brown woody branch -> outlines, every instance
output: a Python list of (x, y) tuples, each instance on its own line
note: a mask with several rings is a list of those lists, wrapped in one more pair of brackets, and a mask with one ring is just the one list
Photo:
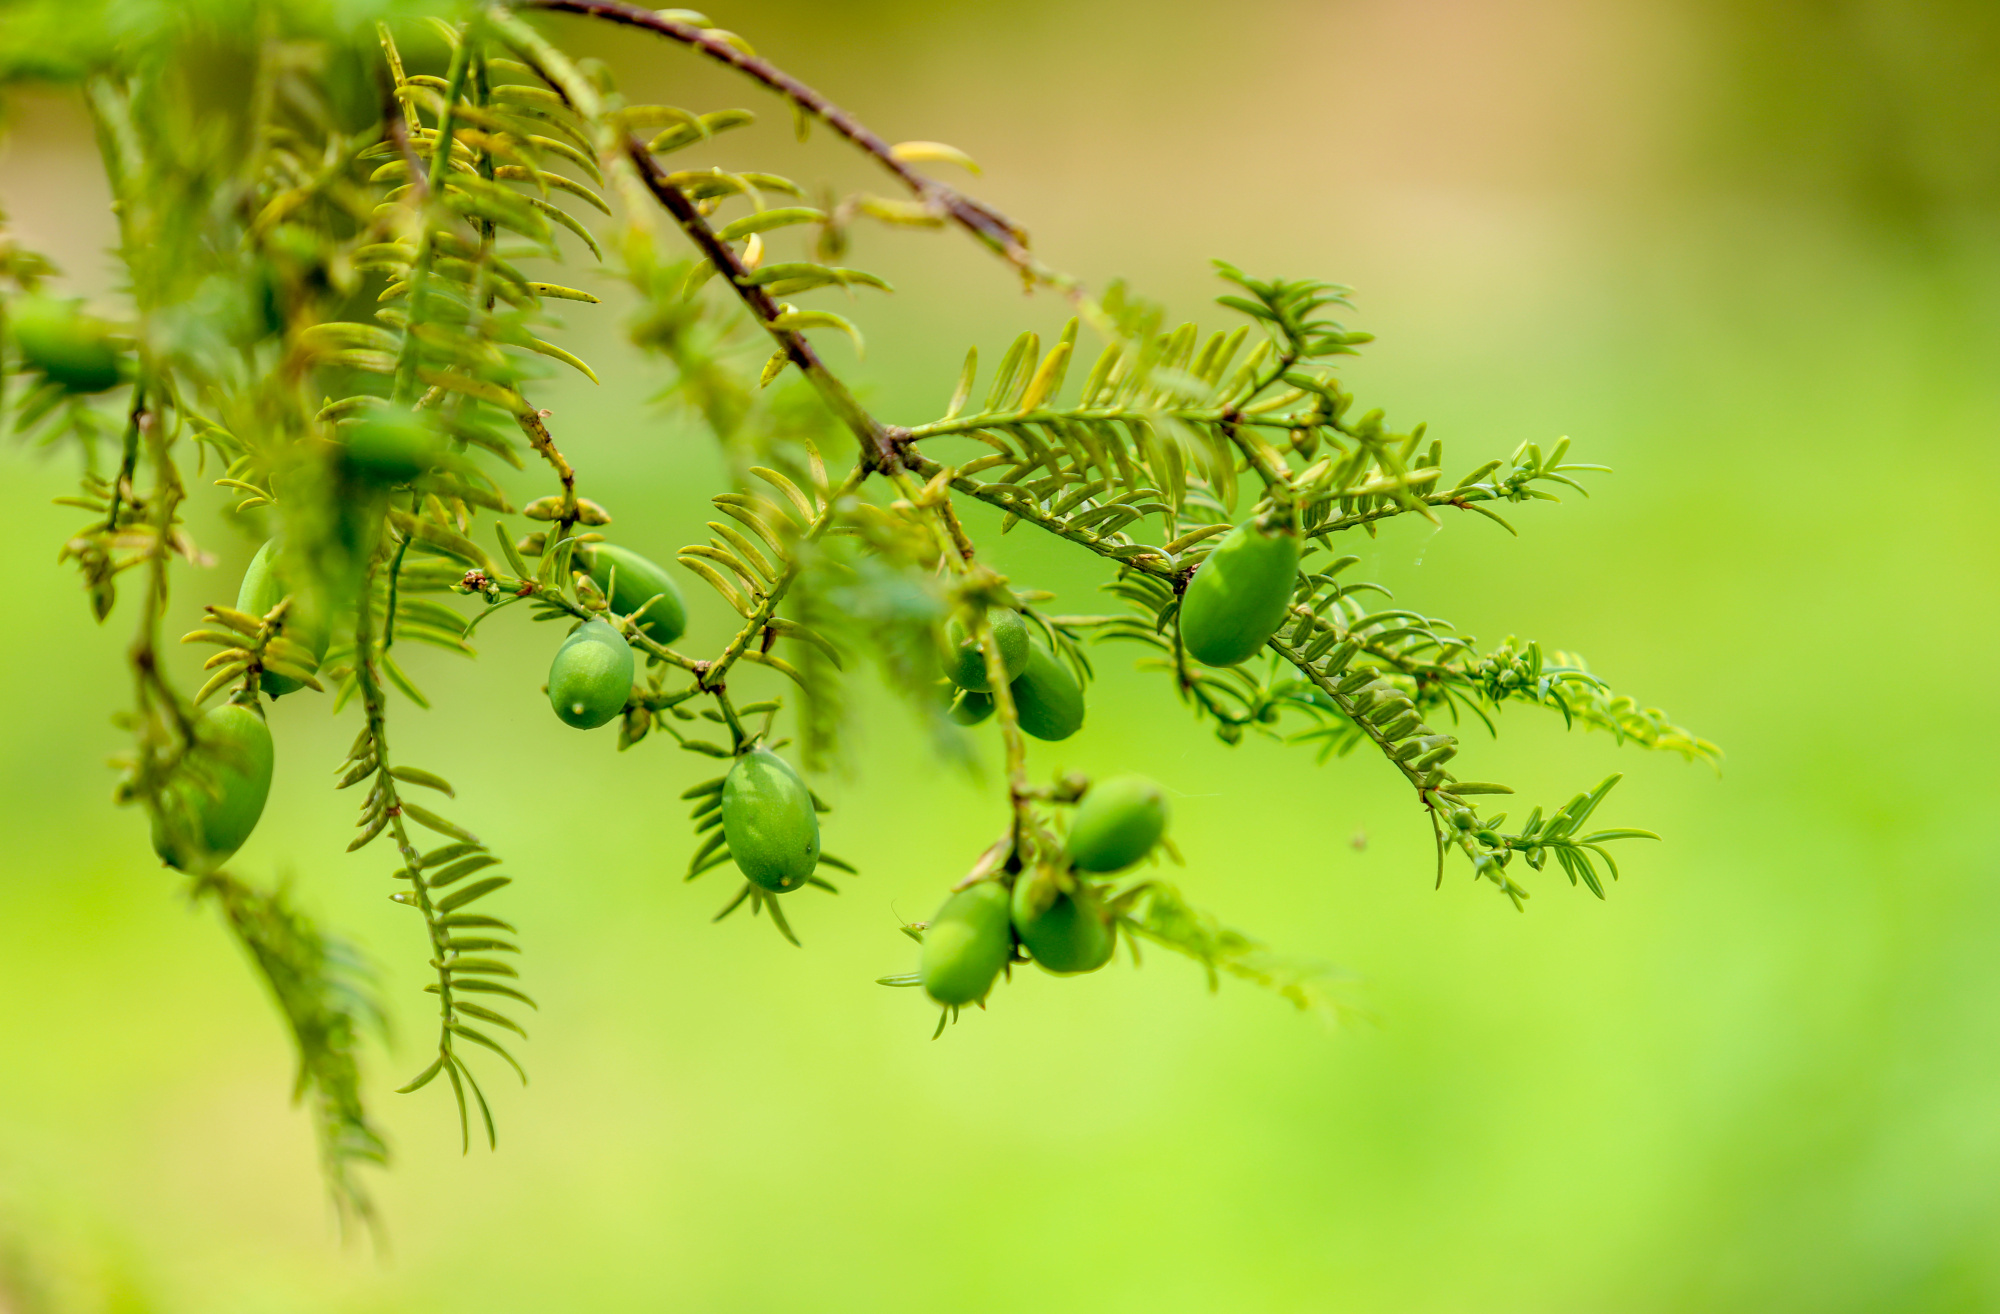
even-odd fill
[(731, 67), (788, 99), (797, 108), (814, 116), (887, 169), (934, 214), (961, 227), (1011, 263), (1028, 281), (1052, 286), (1075, 298), (1083, 293), (1077, 281), (1040, 263), (1028, 249), (1028, 235), (1022, 227), (994, 208), (920, 172), (896, 156), (888, 143), (848, 112), (833, 104), (827, 97), (763, 59), (747, 53), (719, 33), (669, 18), (627, 0), (531, 0), (533, 8), (577, 14), (655, 32)]
[(750, 273), (731, 246), (719, 238), (684, 191), (673, 183), (641, 142), (629, 137), (625, 147), (644, 184), (731, 288), (859, 441), (867, 467), (888, 473), (902, 468), (896, 435), (859, 404), (846, 387), (826, 366), (800, 331), (778, 325), (781, 310), (764, 288), (748, 282)]

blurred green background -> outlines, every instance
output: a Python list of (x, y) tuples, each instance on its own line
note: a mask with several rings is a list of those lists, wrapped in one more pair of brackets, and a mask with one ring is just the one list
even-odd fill
[[(864, 875), (792, 906), (803, 953), (746, 916), (709, 926), (730, 881), (680, 882), (689, 840), (679, 790), (710, 771), (656, 738), (625, 755), (557, 724), (537, 694), (553, 634), (497, 617), (478, 662), (423, 661), (439, 711), (404, 714), (406, 752), (456, 779), (465, 817), (510, 860), (536, 1015), (526, 1091), (495, 1078), (502, 1150), (460, 1159), (448, 1097), (388, 1093), (422, 1060), (421, 944), (376, 855), (343, 857), (354, 801), (326, 788), (353, 729), (307, 695), (275, 708), (281, 760), (271, 809), (237, 869), (279, 880), (380, 960), (403, 1040), (370, 1074), (399, 1162), (379, 1183), (390, 1253), (335, 1240), (276, 1016), (206, 910), (190, 914), (147, 850), (141, 818), (108, 802), (130, 598), (101, 630), (52, 556), (69, 528), (70, 457), (0, 455), (10, 615), (0, 646), (0, 1311), (364, 1312), (454, 1310), (1968, 1311), (2000, 1308), (2000, 865), (1991, 843), (1999, 522), (2000, 20), (1990, 6), (1777, 0), (1339, 0), (744, 3), (714, 14), (896, 139), (946, 139), (986, 165), (979, 191), (1031, 226), (1045, 257), (1101, 286), (1113, 274), (1212, 324), (1206, 258), (1353, 283), (1374, 345), (1348, 373), (1364, 404), (1432, 422), (1458, 468), (1561, 433), (1615, 469), (1586, 500), (1523, 509), (1517, 541), (1481, 519), (1401, 526), (1351, 549), (1404, 601), (1494, 641), (1510, 631), (1587, 654), (1600, 674), (1726, 747), (1723, 777), (1516, 709), (1460, 761), (1547, 804), (1622, 769), (1606, 820), (1658, 829), (1602, 903), (1546, 873), (1525, 916), (1455, 866), (1433, 891), (1427, 828), (1392, 772), (1363, 756), (1317, 768), (1306, 749), (1214, 743), (1120, 649), (1106, 649), (1084, 733), (1034, 750), (1035, 769), (1145, 770), (1172, 789), (1189, 896), (1283, 949), (1340, 964), (1362, 1021), (1331, 1033), (1245, 986), (1207, 995), (1196, 969), (1163, 953), (1077, 981), (1027, 973), (934, 1044), (922, 1002), (871, 982), (913, 961), (896, 920), (923, 917), (1000, 824), (994, 790), (939, 769), (895, 708), (871, 711), (826, 836)], [(941, 410), (963, 350), (1061, 320), (963, 240), (869, 233), (850, 259), (903, 289), (862, 307), (870, 357), (828, 345), (887, 417), (916, 422)], [(608, 384), (551, 395), (563, 442), (630, 542), (663, 557), (694, 536), (721, 469), (711, 442), (646, 401), (658, 385), (616, 341), (617, 309), (571, 315)], [(12, 102), (0, 198), (88, 290), (110, 288), (103, 195), (74, 104), (27, 94)], [(563, 28), (643, 98), (775, 109), (670, 49)], [(1103, 574), (1020, 532), (1001, 542), (1002, 568), (1085, 612)], [(797, 177), (865, 178), (825, 141), (794, 147), (776, 112), (734, 145)], [(182, 584), (184, 605), (229, 598), (252, 544), (207, 524), (216, 569)], [(694, 640), (720, 641), (723, 617), (706, 608)]]

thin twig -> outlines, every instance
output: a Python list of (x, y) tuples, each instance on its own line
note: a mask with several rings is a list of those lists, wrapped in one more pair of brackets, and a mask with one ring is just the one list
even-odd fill
[(782, 312), (763, 287), (748, 283), (750, 273), (731, 246), (719, 239), (684, 191), (672, 183), (641, 142), (631, 137), (626, 146), (644, 184), (716, 270), (725, 278), (738, 297), (860, 442), (866, 462), (874, 469), (893, 471), (901, 466), (894, 432), (860, 406), (845, 385), (828, 369), (801, 332), (776, 324)]
[(735, 69), (788, 99), (793, 105), (821, 121), (887, 169), (932, 212), (966, 230), (1013, 265), (1025, 279), (1057, 289), (1073, 299), (1082, 299), (1084, 289), (1075, 278), (1044, 265), (1029, 252), (1027, 231), (995, 208), (920, 172), (895, 155), (890, 145), (853, 115), (833, 104), (827, 97), (763, 59), (745, 51), (721, 33), (682, 22), (624, 0), (533, 0), (533, 7), (588, 16), (657, 33)]

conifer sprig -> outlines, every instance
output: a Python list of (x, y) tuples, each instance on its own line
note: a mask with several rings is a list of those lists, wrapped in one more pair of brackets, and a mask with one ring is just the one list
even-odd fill
[[(342, 1216), (374, 1220), (356, 1168), (387, 1159), (363, 1099), (359, 1039), (376, 1016), (350, 953), (284, 896), (226, 875), (205, 825), (247, 760), (209, 749), (200, 726), (217, 711), (263, 726), (262, 698), (318, 693), (362, 722), (336, 784), (363, 788), (357, 849), (387, 835), (396, 851), (394, 899), (421, 917), (438, 1020), (434, 1055), (404, 1091), (447, 1078), (469, 1150), (474, 1118), (497, 1145), (496, 1121), (469, 1058), (484, 1053), (518, 1073), (519, 937), (485, 902), (511, 883), (484, 842), (438, 808), (453, 786), (390, 753), (401, 701), (430, 706), (410, 644), (471, 655), (473, 638), (512, 644), (550, 620), (611, 671), (608, 700), (548, 696), (557, 715), (582, 728), (617, 722), (620, 750), (654, 737), (725, 768), (692, 788), (690, 880), (732, 861), (745, 881), (718, 916), (746, 905), (797, 945), (785, 893), (853, 867), (818, 847), (825, 804), (777, 753), (793, 726), (808, 770), (841, 754), (863, 665), (906, 699), (946, 757), (972, 758), (962, 725), (991, 717), (1002, 745), (1004, 828), (952, 891), (964, 917), (1003, 918), (992, 972), (1040, 958), (1024, 928), (1066, 899), (1137, 953), (1142, 938), (1315, 1010), (1339, 1009), (1326, 975), (1226, 926), (1134, 861), (1089, 869), (1074, 848), (1092, 781), (1034, 778), (1029, 740), (1076, 733), (1096, 642), (1122, 640), (1225, 743), (1259, 734), (1335, 757), (1364, 748), (1404, 779), (1435, 836), (1438, 880), (1452, 849), (1518, 907), (1549, 863), (1601, 899), (1615, 844), (1649, 832), (1594, 823), (1618, 775), (1514, 826), (1485, 808), (1509, 787), (1457, 774), (1465, 727), (1496, 733), (1508, 704), (1531, 704), (1633, 744), (1716, 763), (1716, 746), (1608, 686), (1580, 657), (1512, 636), (1493, 648), (1356, 576), (1340, 535), (1464, 511), (1515, 532), (1512, 508), (1585, 490), (1566, 438), (1465, 465), (1425, 430), (1357, 407), (1337, 368), (1370, 338), (1345, 326), (1346, 288), (1218, 265), (1224, 327), (1179, 324), (1117, 282), (1097, 293), (1036, 257), (1020, 224), (916, 166), (972, 162), (945, 143), (889, 141), (701, 15), (606, 0), (466, 1), (414, 22), (386, 4), (359, 28), (282, 6), (220, 37), (183, 6), (144, 6), (118, 34), (79, 29), (17, 49), (0, 26), (0, 79), (68, 78), (91, 112), (118, 216), (124, 317), (104, 320), (52, 297), (53, 267), (0, 232), (0, 414), (14, 431), (79, 453), (78, 522), (61, 549), (100, 621), (136, 586), (131, 753), (120, 795), (152, 813), (156, 843), (248, 951), (291, 1030)], [(560, 312), (590, 313), (599, 273), (632, 289), (632, 341), (666, 363), (663, 397), (701, 415), (722, 445), (732, 479), (676, 562), (732, 611), (724, 634), (688, 636), (674, 577), (623, 550), (614, 516), (644, 516), (572, 464), (568, 429), (538, 403), (550, 374), (600, 375), (563, 343)], [(1075, 311), (1052, 343), (1022, 332), (985, 374), (971, 349), (939, 417), (903, 426), (870, 411), (818, 346), (832, 333), (863, 347), (862, 325), (812, 299), (885, 295), (888, 280), (847, 263), (861, 221), (959, 230)], [(630, 103), (599, 62), (571, 58), (536, 25), (552, 12), (660, 36), (780, 97), (802, 137), (817, 123), (885, 170), (906, 196), (836, 196), (748, 164), (678, 167), (680, 151), (738, 140), (751, 111)], [(206, 674), (183, 677), (158, 639), (177, 566), (211, 560), (187, 530), (191, 470), (211, 479), (225, 520), (269, 541), (279, 600), (205, 599)], [(1234, 536), (1253, 528), (1285, 547), (1268, 618), (1241, 651), (1201, 656), (1192, 609)], [(1102, 562), (1111, 614), (1066, 615), (1001, 573), (974, 505), (1051, 535)], [(924, 985), (948, 1018), (986, 996), (913, 974), (885, 981)], [(774, 827), (744, 825), (742, 796), (788, 800)], [(517, 470), (543, 490), (517, 509), (507, 492)], [(317, 616), (339, 617), (330, 644), (312, 642)], [(1180, 859), (1162, 830), (1145, 852)]]

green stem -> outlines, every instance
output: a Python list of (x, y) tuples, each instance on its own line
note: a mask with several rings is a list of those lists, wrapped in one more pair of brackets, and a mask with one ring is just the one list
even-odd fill
[(720, 712), (732, 735), (732, 748), (735, 753), (741, 754), (751, 738), (743, 726), (725, 687), (718, 685), (710, 690), (716, 700)]
[(427, 176), (428, 195), (420, 198), (418, 207), (423, 229), (419, 237), (417, 258), (411, 277), (410, 323), (406, 329), (396, 375), (394, 394), (398, 402), (409, 404), (416, 396), (419, 345), (415, 330), (424, 321), (427, 296), (435, 249), (435, 221), (428, 204), (442, 197), (449, 174), (455, 125), (454, 115), (457, 104), (463, 94), (470, 66), (473, 40), (469, 27), (461, 29), (460, 39), (452, 57)]
[[(697, 676), (704, 687), (713, 687), (760, 636), (773, 617), (777, 606), (795, 582), (800, 570), (795, 554), (788, 554), (788, 558), (778, 577), (719, 656)], [(839, 504), (865, 480), (869, 469), (861, 463), (835, 488), (828, 493), (824, 507), (807, 527), (803, 539), (810, 544), (822, 537), (838, 514)]]
[[(954, 475), (948, 482), (953, 489), (1014, 515), (1024, 521), (1095, 553), (1138, 571), (1166, 580), (1174, 580), (1179, 573), (1156, 548), (1143, 553), (1127, 555), (1135, 545), (1071, 527), (1060, 518), (1044, 514), (998, 485), (984, 484), (964, 475)], [(919, 452), (906, 448), (901, 457), (909, 469), (929, 480), (946, 467)]]
[[(401, 567), (405, 559), (410, 540), (406, 535), (398, 541), (397, 547), (389, 568), (387, 593), (384, 616), (384, 631), (382, 646), (385, 653), (394, 644)], [(421, 495), (413, 492), (411, 496), (411, 512), (414, 517), (419, 508)]]
[[(495, 574), (490, 576), (495, 594), (508, 595), (508, 601), (496, 605), (505, 606), (519, 599), (530, 598), (560, 610), (580, 620), (603, 619), (606, 615), (572, 600), (562, 588), (536, 579)], [(701, 663), (651, 639), (632, 624), (630, 617), (625, 617), (617, 627), (628, 643), (668, 664), (697, 674), (705, 668)]]
[(423, 915), (437, 978), (440, 1005), (439, 1062), (448, 1066), (454, 1061), (451, 1028), (455, 1022), (446, 932), (441, 926), (422, 873), (420, 853), (412, 841), (402, 815), (397, 782), (393, 776), (387, 728), (386, 698), (374, 668), (374, 647), (372, 635), (371, 580), (364, 581), (355, 634), (355, 674), (369, 737), (377, 762), (372, 786), (386, 811), (388, 831), (404, 865), (399, 875), (411, 885), (409, 899)]

